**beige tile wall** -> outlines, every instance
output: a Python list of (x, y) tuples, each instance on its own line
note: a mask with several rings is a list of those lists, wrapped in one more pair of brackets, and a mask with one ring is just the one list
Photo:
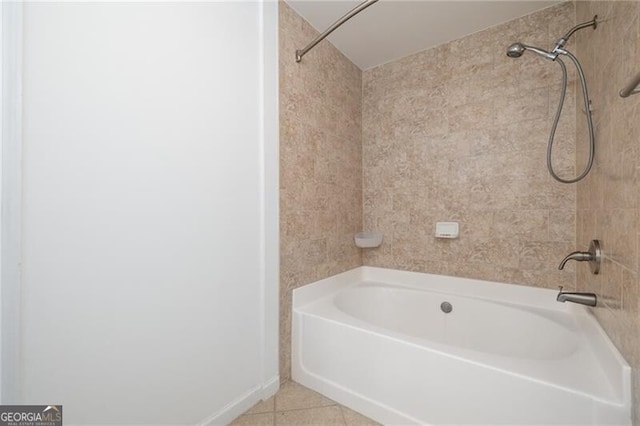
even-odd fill
[(279, 2), (280, 104), (280, 241), (281, 249), (280, 272), (280, 373), (282, 380), (290, 377), (290, 331), (291, 289), (362, 265), (361, 251), (353, 244), (353, 235), (362, 228), (361, 71), (328, 42), (321, 43), (305, 56), (301, 63), (295, 63), (294, 51), (303, 47), (319, 34), (284, 2)]
[[(508, 44), (518, 41), (548, 49), (556, 39), (575, 24), (574, 3), (565, 3), (363, 72), (363, 180), (365, 229), (384, 232), (384, 243), (380, 248), (364, 252), (363, 264), (547, 287), (574, 286), (574, 265), (558, 272), (558, 262), (575, 247), (575, 216), (576, 186), (556, 183), (547, 173), (545, 156), (549, 129), (556, 106), (561, 75), (558, 65), (529, 53), (518, 59), (508, 59), (505, 54)], [(557, 138), (553, 160), (560, 175), (572, 177), (575, 167), (575, 110), (574, 75)], [(458, 221), (461, 227), (460, 239), (440, 240), (433, 237), (436, 221)]]
[[(591, 19), (596, 13), (599, 17), (599, 27), (594, 31), (588, 30), (577, 33), (577, 52), (587, 75), (593, 105), (596, 136), (596, 157), (594, 169), (587, 179), (577, 185), (577, 244), (580, 249), (587, 247), (590, 240), (596, 238), (602, 241), (604, 260), (601, 275), (590, 275), (588, 268), (577, 268), (577, 288), (598, 293), (601, 305), (594, 312), (609, 335), (634, 369), (635, 407), (636, 425), (640, 420), (640, 319), (639, 313), (640, 291), (638, 279), (639, 265), (639, 237), (640, 177), (638, 173), (640, 165), (640, 94), (622, 100), (617, 94), (631, 77), (640, 71), (640, 2), (611, 2), (577, 2), (576, 8), (577, 20), (581, 22)], [(580, 164), (587, 160), (587, 133), (582, 114), (577, 112), (577, 157)]]

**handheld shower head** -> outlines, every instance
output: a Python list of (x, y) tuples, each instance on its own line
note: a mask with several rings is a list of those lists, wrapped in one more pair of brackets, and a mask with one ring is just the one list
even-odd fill
[[(511, 44), (507, 49), (506, 53), (509, 58), (518, 58), (522, 56), (527, 49), (547, 59), (554, 61), (561, 67), (563, 78), (562, 86), (558, 108), (552, 125), (547, 147), (547, 167), (552, 177), (556, 180), (562, 183), (574, 183), (580, 181), (587, 176), (591, 169), (593, 164), (595, 148), (595, 140), (590, 105), (584, 73), (578, 59), (570, 52), (564, 49), (564, 46), (573, 33), (583, 28), (592, 27), (596, 30), (597, 24), (597, 14), (592, 20), (578, 25), (574, 27), (560, 39), (552, 50), (548, 51), (518, 42)], [(582, 173), (575, 178), (567, 179), (561, 178), (555, 173), (552, 163), (552, 152), (555, 135), (564, 103), (567, 87), (567, 69), (560, 55), (567, 57), (575, 64), (580, 79), (587, 120), (587, 125), (589, 133), (589, 158), (586, 166)]]
[(531, 51), (547, 59), (554, 60), (557, 58), (558, 53), (551, 53), (546, 51), (542, 49), (531, 46), (526, 45), (522, 43), (517, 42), (509, 46), (506, 53), (508, 57), (515, 58), (519, 58), (527, 50)]
[(507, 50), (507, 56), (513, 58), (519, 58), (523, 54), (526, 49), (524, 45), (521, 43), (517, 42), (510, 45)]

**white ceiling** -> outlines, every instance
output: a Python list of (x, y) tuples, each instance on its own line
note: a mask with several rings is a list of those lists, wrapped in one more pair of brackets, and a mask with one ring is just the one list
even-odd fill
[[(364, 70), (473, 33), (547, 7), (561, 1), (526, 0), (496, 1), (477, 0), (469, 1), (432, 1), (380, 0), (353, 18), (330, 35), (327, 39), (360, 68)], [(330, 25), (360, 2), (360, 0), (286, 0), (289, 5), (319, 31), (323, 31)], [(312, 49), (307, 55), (314, 54)]]

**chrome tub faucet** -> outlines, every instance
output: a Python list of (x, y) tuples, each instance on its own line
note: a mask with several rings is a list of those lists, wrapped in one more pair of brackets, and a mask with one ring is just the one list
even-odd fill
[[(589, 246), (589, 250), (585, 252), (579, 251), (572, 252), (561, 261), (558, 268), (561, 270), (564, 269), (565, 265), (569, 260), (581, 261), (589, 261), (592, 274), (598, 274), (599, 272), (602, 255), (599, 240), (592, 240)], [(589, 306), (596, 306), (597, 302), (597, 297), (595, 293), (577, 292), (564, 292), (562, 286), (559, 286), (560, 291), (557, 296), (557, 301), (562, 303), (567, 302), (571, 302)]]

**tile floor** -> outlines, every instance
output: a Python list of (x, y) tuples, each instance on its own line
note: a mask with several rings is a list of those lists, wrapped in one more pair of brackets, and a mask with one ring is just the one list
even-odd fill
[(294, 382), (289, 381), (282, 384), (277, 394), (267, 400), (257, 404), (243, 415), (232, 422), (230, 426), (301, 426), (305, 425), (340, 426), (378, 426), (379, 424), (362, 415)]

